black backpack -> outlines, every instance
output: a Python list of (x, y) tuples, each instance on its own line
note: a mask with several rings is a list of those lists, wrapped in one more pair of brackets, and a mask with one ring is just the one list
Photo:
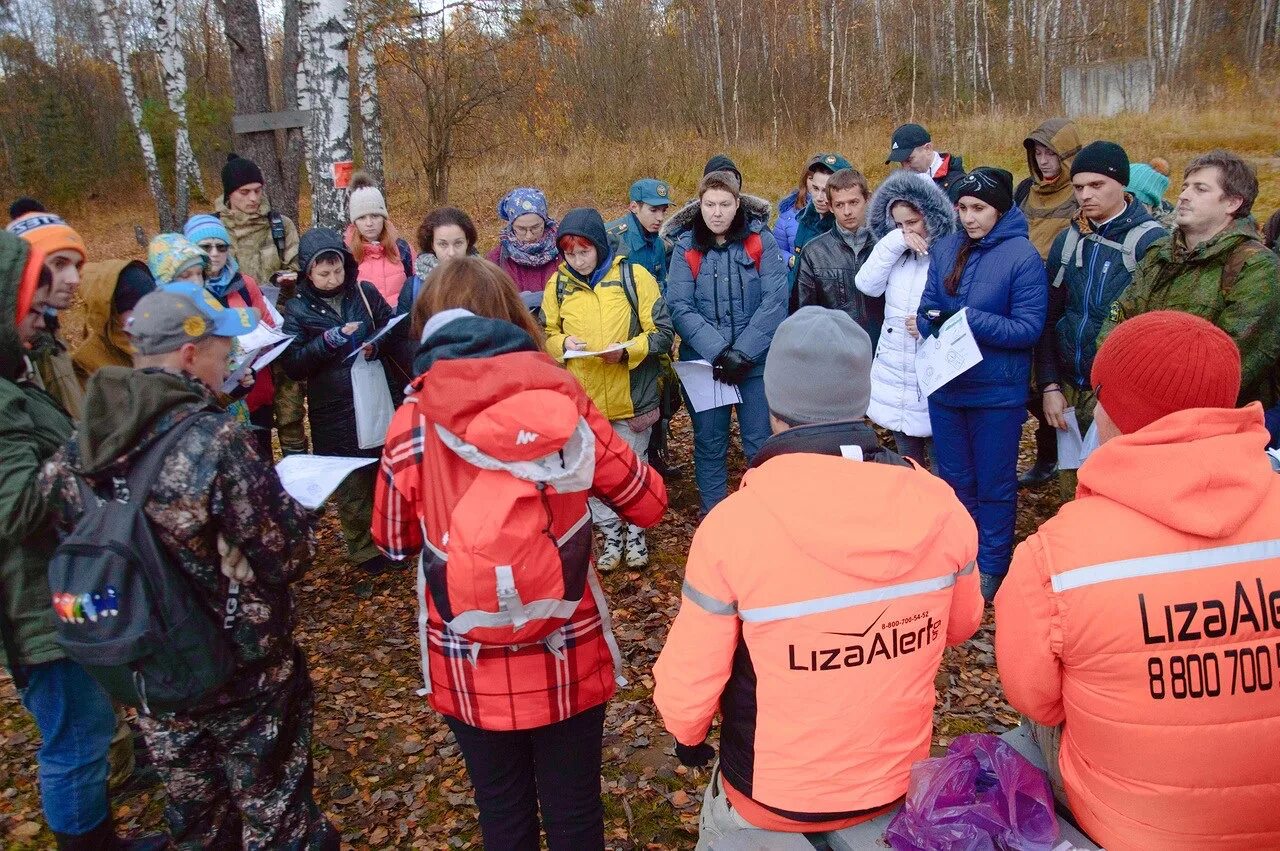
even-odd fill
[(72, 532), (58, 546), (47, 568), (57, 626), (57, 640), (69, 659), (80, 664), (116, 700), (148, 714), (188, 709), (231, 679), (237, 660), (226, 631), (232, 627), (238, 602), (238, 584), (232, 581), (223, 622), (200, 603), (188, 578), (158, 542), (143, 508), (168, 454), (181, 436), (206, 414), (201, 411), (182, 420), (136, 458), (124, 478), (114, 478), (111, 498), (104, 500), (78, 475), (83, 511)]

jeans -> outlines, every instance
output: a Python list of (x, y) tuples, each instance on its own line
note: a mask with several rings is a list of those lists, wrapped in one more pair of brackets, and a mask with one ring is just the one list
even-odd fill
[(898, 454), (905, 458), (909, 458), (924, 468), (933, 471), (935, 466), (931, 459), (934, 454), (932, 438), (911, 436), (897, 431), (891, 433), (894, 439)]
[(537, 851), (539, 847), (539, 808), (550, 851), (604, 851), (604, 826), (601, 793), (602, 739), (605, 708), (603, 704), (559, 722), (534, 729), (518, 731), (485, 731), (445, 715), (445, 720), (458, 743), (474, 787), (485, 851)]
[(727, 461), (730, 439), (731, 412), (736, 408), (744, 453), (749, 463), (771, 434), (768, 405), (765, 397), (763, 374), (746, 378), (738, 387), (743, 400), (740, 404), (710, 409), (697, 414), (685, 398), (693, 426), (695, 475), (703, 513), (707, 513), (727, 495), (728, 479)]
[(1021, 406), (1004, 408), (959, 408), (931, 401), (929, 405), (936, 459), (940, 476), (949, 484), (975, 521), (979, 537), (977, 564), (983, 574), (1002, 575), (1007, 572), (1012, 555), (1017, 499), (1017, 464), (1020, 439), (1025, 413)]
[(41, 799), (46, 821), (53, 832), (71, 835), (84, 834), (99, 826), (108, 816), (107, 780), (108, 774), (108, 751), (116, 726), (115, 714), (108, 696), (80, 665), (67, 659), (27, 666), (28, 684), (21, 694), (22, 703), (35, 720), (42, 739), (37, 757)]

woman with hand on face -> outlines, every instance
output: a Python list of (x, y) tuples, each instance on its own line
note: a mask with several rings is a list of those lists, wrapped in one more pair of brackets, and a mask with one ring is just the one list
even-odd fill
[(397, 314), (409, 314), (417, 296), (431, 272), (446, 259), (476, 255), (477, 230), (470, 216), (462, 210), (452, 207), (443, 207), (433, 211), (424, 218), (417, 230), (417, 240), (420, 251), (414, 262), (414, 274), (401, 290), (397, 305)]
[[(659, 355), (670, 351), (674, 335), (671, 319), (655, 279), (645, 268), (612, 251), (603, 218), (596, 209), (582, 208), (568, 212), (561, 223), (557, 245), (564, 260), (546, 287), (542, 301), (546, 333), (546, 352), (561, 362), (579, 379), (591, 400), (612, 425), (615, 431), (642, 459), (646, 455), (652, 430), (659, 418)], [(647, 545), (642, 526), (624, 525), (613, 510), (594, 497), (589, 502), (593, 520), (603, 536), (603, 547), (596, 566), (603, 572), (618, 568), (625, 556), (627, 568), (638, 569), (648, 565)], [(584, 357), (572, 357), (573, 352), (601, 352)]]
[(359, 280), (372, 284), (388, 304), (395, 305), (406, 282), (413, 274), (412, 252), (408, 243), (399, 237), (397, 230), (391, 222), (384, 195), (376, 186), (371, 176), (361, 171), (353, 174), (349, 186), (348, 204), (350, 223), (345, 234), (345, 242), (358, 264)]
[(521, 293), (542, 293), (548, 281), (558, 268), (560, 261), (557, 245), (557, 222), (549, 216), (546, 197), (541, 190), (530, 187), (512, 189), (498, 204), (498, 214), (506, 224), (500, 234), (499, 243), (485, 256), (510, 276)]
[(766, 222), (745, 216), (739, 180), (731, 171), (713, 171), (702, 178), (699, 187), (699, 212), (691, 229), (680, 234), (671, 255), (666, 294), (675, 330), (681, 338), (679, 360), (708, 360), (718, 380), (738, 387), (742, 403), (696, 412), (689, 406), (694, 433), (695, 474), (704, 515), (727, 495), (728, 482), (727, 458), (732, 410), (737, 410), (744, 453), (749, 461), (772, 433), (762, 374), (774, 331), (787, 314), (788, 280), (786, 266)]
[(956, 231), (955, 209), (946, 193), (931, 181), (927, 183), (905, 169), (892, 172), (871, 197), (868, 216), (872, 236), (878, 240), (869, 257), (856, 274), (855, 285), (865, 296), (885, 296), (885, 316), (871, 370), (871, 399), (867, 414), (872, 421), (893, 434), (898, 453), (928, 468), (933, 453), (928, 401), (918, 384), (915, 367), (918, 339), (907, 332), (907, 320), (914, 321), (926, 284), (931, 261), (930, 245)]
[(979, 532), (978, 565), (984, 599), (992, 600), (1008, 569), (1012, 554), (1017, 493), (1017, 459), (1033, 350), (1045, 323), (1048, 291), (1044, 262), (1028, 237), (1028, 224), (1021, 210), (1013, 205), (1012, 176), (1005, 170), (985, 167), (973, 170), (950, 187), (962, 231), (934, 243), (925, 290), (916, 317), (907, 317), (907, 331), (917, 337), (933, 337), (950, 317), (963, 308), (983, 360), (933, 392), (928, 401), (939, 474), (948, 482), (974, 518)]
[[(242, 274), (230, 250), (231, 240), (228, 230), (217, 217), (205, 213), (190, 217), (184, 228), (184, 235), (209, 257), (209, 267), (204, 287), (223, 307), (238, 308), (252, 307), (257, 309), (262, 323), (271, 328), (278, 328), (283, 322), (282, 316), (265, 298), (257, 282), (249, 276)], [(260, 372), (252, 371), (253, 385), (244, 399), (251, 423), (260, 430), (255, 433), (265, 458), (272, 458), (271, 430), (274, 424), (273, 412), (275, 389), (271, 370), (265, 369)]]

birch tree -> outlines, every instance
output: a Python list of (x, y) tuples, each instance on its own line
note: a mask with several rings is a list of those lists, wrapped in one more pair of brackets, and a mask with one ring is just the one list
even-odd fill
[(368, 0), (362, 0), (357, 6), (358, 41), (357, 46), (357, 86), (361, 123), (361, 146), (364, 170), (370, 173), (379, 185), (385, 185), (385, 174), (382, 117), (379, 95), (377, 74), (378, 24), (375, 19)]
[(181, 224), (175, 220), (173, 208), (161, 177), (153, 138), (144, 125), (142, 108), (129, 59), (129, 54), (124, 45), (114, 3), (109, 0), (93, 0), (95, 12), (101, 25), (106, 48), (120, 78), (122, 90), (129, 111), (131, 122), (141, 150), (149, 188), (155, 202), (160, 230), (171, 231)]
[(178, 31), (176, 0), (152, 0), (153, 21), (157, 31), (162, 83), (165, 91), (167, 103), (176, 119), (175, 162), (175, 193), (174, 216), (178, 222), (185, 223), (190, 205), (190, 191), (192, 186), (203, 196), (200, 172), (190, 140), (185, 101), (187, 86), (185, 63)]
[(307, 0), (299, 5), (302, 46), (300, 71), (306, 78), (304, 98), (311, 113), (310, 132), (307, 139), (309, 175), (312, 193), (312, 224), (340, 230), (345, 221), (345, 191), (335, 185), (334, 164), (351, 160), (353, 156), (350, 128), (350, 78), (348, 68), (351, 24), (348, 0)]

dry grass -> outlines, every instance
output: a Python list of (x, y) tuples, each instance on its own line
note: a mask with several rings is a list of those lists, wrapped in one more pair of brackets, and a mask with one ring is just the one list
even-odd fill
[[(627, 187), (638, 176), (659, 176), (671, 182), (678, 202), (691, 197), (707, 157), (724, 149), (717, 140), (655, 136), (619, 142), (593, 137), (576, 139), (570, 144), (548, 145), (526, 152), (506, 150), (481, 161), (460, 166), (454, 173), (450, 203), (469, 211), (478, 222), (483, 250), (493, 245), (498, 227), (495, 210), (498, 199), (510, 186), (535, 185), (546, 190), (556, 215), (576, 206), (597, 205), (608, 217), (624, 210)], [(1077, 122), (1086, 138), (1109, 138), (1124, 145), (1135, 163), (1161, 155), (1170, 161), (1174, 177), (1170, 197), (1174, 197), (1181, 170), (1193, 156), (1219, 146), (1244, 155), (1257, 169), (1262, 189), (1254, 213), (1263, 221), (1280, 203), (1280, 103), (1260, 102), (1252, 105), (1195, 110), (1165, 109), (1145, 114), (1127, 114), (1109, 119), (1083, 119)], [(784, 138), (775, 149), (767, 140), (729, 145), (728, 150), (746, 176), (747, 191), (775, 200), (790, 190), (805, 159), (816, 150), (840, 150), (876, 183), (889, 172), (882, 160), (892, 128), (889, 124), (869, 124), (850, 128), (835, 140), (828, 134)], [(1019, 178), (1027, 172), (1021, 141), (1044, 117), (1039, 115), (1001, 114), (959, 119), (924, 120), (941, 148), (962, 153), (968, 166), (995, 165), (1010, 169)], [(154, 232), (154, 218), (145, 189), (129, 198), (85, 202), (81, 207), (64, 211), (85, 236), (96, 258), (143, 256), (132, 235), (136, 223)], [(394, 142), (390, 147), (393, 167), (389, 200), (393, 219), (410, 239), (431, 204), (415, 192), (407, 163), (397, 162)]]

